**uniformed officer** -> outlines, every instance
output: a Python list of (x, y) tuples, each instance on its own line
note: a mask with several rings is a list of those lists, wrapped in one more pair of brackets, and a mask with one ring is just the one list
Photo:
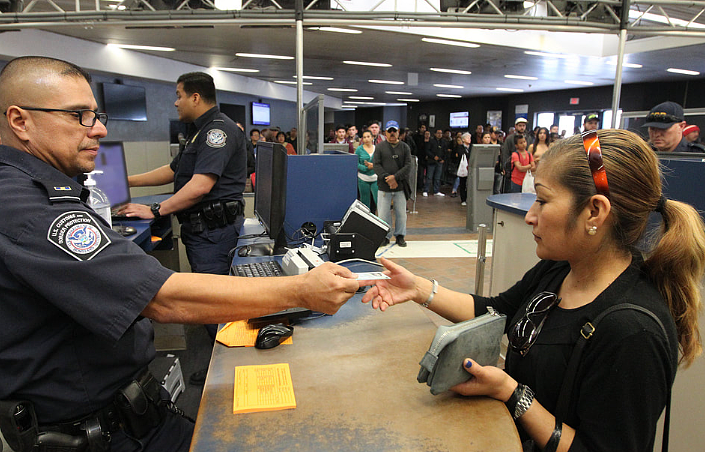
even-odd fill
[(683, 136), (682, 132), (686, 124), (682, 106), (674, 102), (667, 101), (660, 104), (652, 108), (646, 118), (646, 123), (641, 127), (648, 127), (649, 138), (649, 142), (654, 149), (659, 152), (705, 152), (705, 146), (695, 143), (688, 142)]
[(244, 220), (243, 211), (243, 194), (247, 172), (247, 156), (245, 135), (235, 122), (219, 111), (216, 102), (216, 91), (212, 76), (197, 72), (184, 74), (177, 79), (175, 106), (181, 122), (190, 123), (190, 131), (185, 147), (170, 164), (146, 173), (130, 176), (128, 180), (131, 187), (152, 186), (174, 182), (174, 195), (163, 202), (148, 206), (140, 204), (128, 204), (121, 209), (120, 213), (147, 219), (175, 213), (182, 224), (181, 234), (192, 270), (198, 273), (228, 274), (231, 261), (227, 254), (237, 245), (238, 234)]
[[(175, 213), (181, 224), (181, 236), (192, 271), (198, 273), (228, 274), (232, 258), (229, 254), (237, 245), (239, 233), (244, 221), (243, 196), (247, 174), (247, 155), (246, 138), (241, 128), (218, 109), (216, 102), (216, 89), (212, 77), (204, 72), (182, 74), (177, 80), (175, 105), (181, 122), (190, 123), (190, 132), (184, 148), (171, 163), (146, 173), (130, 176), (128, 180), (131, 187), (152, 186), (174, 182), (174, 195), (163, 202), (148, 206), (141, 204), (127, 204), (121, 208), (120, 213), (145, 219), (158, 218), (162, 215)], [(192, 378), (192, 383), (201, 384), (205, 381), (206, 371), (199, 371)], [(206, 325), (209, 334), (214, 341), (218, 325)]]
[[(87, 205), (88, 191), (71, 178), (94, 169), (100, 139), (106, 136), (107, 115), (98, 112), (87, 74), (71, 63), (43, 57), (24, 57), (10, 61), (0, 73), (0, 185), (0, 391), (2, 407), (23, 401), (17, 410), (0, 410), (0, 416), (34, 411), (43, 440), (75, 444), (60, 450), (83, 450), (89, 442), (90, 450), (135, 451), (187, 451), (194, 425), (159, 400), (159, 387), (144, 369), (155, 356), (150, 319), (165, 323), (213, 323), (254, 317), (298, 305), (333, 314), (360, 287), (350, 271), (329, 262), (302, 276), (263, 279), (171, 272), (130, 241), (117, 234)], [(2, 430), (8, 442), (19, 442), (18, 434), (29, 430)], [(33, 417), (24, 417), (22, 427), (33, 426)], [(22, 448), (31, 450), (32, 442)]]

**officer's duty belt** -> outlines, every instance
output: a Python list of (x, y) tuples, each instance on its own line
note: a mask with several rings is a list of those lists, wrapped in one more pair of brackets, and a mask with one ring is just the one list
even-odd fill
[(190, 223), (193, 232), (202, 232), (205, 228), (212, 229), (219, 228), (234, 223), (238, 217), (244, 213), (244, 203), (241, 201), (223, 201), (217, 200), (202, 204), (198, 208), (178, 213), (177, 218), (180, 223)]
[[(160, 424), (164, 418), (167, 411), (166, 405), (161, 402), (161, 386), (148, 370), (144, 369), (127, 385), (117, 391), (111, 403), (105, 407), (93, 413), (75, 420), (47, 426), (40, 426), (40, 431), (54, 431), (74, 436), (83, 436), (88, 434), (89, 446), (93, 446), (90, 440), (103, 442), (109, 444), (111, 435), (121, 430), (125, 430), (128, 435), (139, 439), (145, 436), (152, 429)], [(91, 438), (90, 433), (86, 426), (91, 425), (91, 421), (95, 425), (98, 438)], [(88, 450), (100, 449), (94, 447)]]

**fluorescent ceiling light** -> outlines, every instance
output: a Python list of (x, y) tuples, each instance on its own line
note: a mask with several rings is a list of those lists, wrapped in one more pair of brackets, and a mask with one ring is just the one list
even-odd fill
[(431, 67), (430, 70), (433, 71), (437, 72), (450, 73), (464, 75), (469, 75), (473, 72), (470, 71), (454, 69), (436, 68)]
[(423, 37), (422, 41), (430, 43), (458, 46), (462, 47), (473, 48), (477, 48), (481, 45), (473, 43), (461, 41), (456, 41), (443, 39), (431, 38)]
[[(282, 80), (278, 80), (280, 81), (274, 81), (274, 83), (285, 84), (293, 85), (297, 83), (296, 81)], [(310, 82), (302, 82), (302, 85), (312, 85), (312, 83)]]
[(355, 92), (359, 91), (357, 89), (347, 88), (327, 88), (328, 91), (345, 92)]
[(432, 86), (442, 88), (461, 89), (464, 89), (464, 86), (457, 85), (441, 84), (435, 84)]
[(398, 98), (397, 101), (404, 102), (417, 102), (421, 101), (419, 99), (407, 98)]
[(344, 28), (332, 27), (309, 27), (308, 30), (323, 31), (340, 33), (353, 34), (361, 34), (362, 32), (361, 30), (357, 30)]
[(347, 60), (343, 61), (344, 64), (355, 65), (369, 66), (380, 67), (392, 67), (392, 65), (387, 63), (382, 63), (364, 62), (358, 61)]
[[(623, 67), (632, 68), (641, 68), (644, 66), (640, 64), (639, 64), (623, 62), (622, 65)], [(617, 65), (617, 62), (613, 60), (610, 60), (606, 63), (615, 66)]]
[(528, 80), (538, 80), (538, 77), (529, 76), (515, 75), (504, 75), (505, 78), (513, 79)]
[(523, 89), (513, 88), (501, 88), (500, 87), (496, 88), (497, 91), (510, 92), (524, 92), (524, 90)]
[[(302, 79), (321, 80), (329, 80), (331, 81), (335, 79), (333, 77), (319, 76), (308, 76), (304, 75), (303, 77), (302, 75)], [(292, 77), (297, 78), (296, 74)]]
[(291, 60), (295, 58), (291, 56), (275, 55), (262, 54), (244, 53), (236, 53), (236, 56), (240, 57), (253, 58), (270, 59), (274, 59)]
[(261, 71), (256, 69), (235, 68), (217, 67), (213, 68), (220, 71), (234, 72), (253, 73), (257, 73)]
[(349, 96), (349, 99), (367, 100), (374, 100), (374, 97), (358, 96)]
[(449, 94), (436, 94), (437, 97), (452, 98), (459, 98), (463, 97), (461, 95)]
[(414, 93), (408, 92), (407, 92), (389, 91), (385, 91), (386, 94), (397, 95), (411, 95)]
[(591, 86), (595, 84), (593, 82), (576, 80), (564, 80), (564, 83), (578, 85)]
[(385, 84), (398, 85), (404, 85), (404, 82), (400, 81), (379, 80), (373, 79), (371, 79), (367, 81), (371, 83)]
[(533, 51), (524, 51), (525, 54), (529, 55), (545, 57), (554, 58), (561, 58), (563, 59), (572, 57), (570, 55), (560, 54), (549, 53), (545, 52)]
[(686, 75), (691, 75), (695, 76), (700, 74), (700, 72), (689, 70), (673, 68), (668, 68), (667, 71), (672, 73), (676, 73)]
[(175, 48), (167, 47), (146, 46), (140, 45), (118, 44), (111, 43), (106, 45), (109, 47), (120, 48), (134, 50), (140, 50), (159, 51), (163, 51), (167, 52), (176, 50)]

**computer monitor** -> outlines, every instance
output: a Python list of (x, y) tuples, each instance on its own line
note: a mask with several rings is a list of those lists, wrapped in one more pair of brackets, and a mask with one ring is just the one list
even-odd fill
[(346, 143), (341, 144), (339, 143), (324, 143), (324, 147), (323, 154), (349, 154), (349, 145)]
[(114, 207), (131, 202), (130, 193), (127, 177), (127, 171), (123, 143), (121, 142), (101, 142), (98, 154), (95, 160), (95, 169), (103, 172), (103, 174), (96, 174), (94, 177), (97, 186), (106, 194), (112, 207)]
[(254, 208), (255, 214), (264, 228), (267, 234), (274, 242), (273, 254), (282, 254), (287, 245), (286, 235), (284, 229), (284, 223), (286, 210), (287, 162), (287, 155), (286, 148), (279, 143), (261, 142), (257, 147), (255, 190), (255, 204)]

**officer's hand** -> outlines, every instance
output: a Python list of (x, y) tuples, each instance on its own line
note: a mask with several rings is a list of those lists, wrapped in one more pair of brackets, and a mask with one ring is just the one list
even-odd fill
[(316, 311), (323, 312), (327, 314), (335, 314), (344, 303), (356, 293), (360, 286), (353, 272), (346, 268), (330, 262), (327, 262), (298, 277), (298, 283), (295, 287), (296, 296), (299, 301), (298, 305)]
[(154, 217), (149, 206), (141, 204), (129, 203), (119, 208), (116, 212), (119, 215), (124, 215), (128, 217), (135, 217), (143, 219), (153, 219)]

